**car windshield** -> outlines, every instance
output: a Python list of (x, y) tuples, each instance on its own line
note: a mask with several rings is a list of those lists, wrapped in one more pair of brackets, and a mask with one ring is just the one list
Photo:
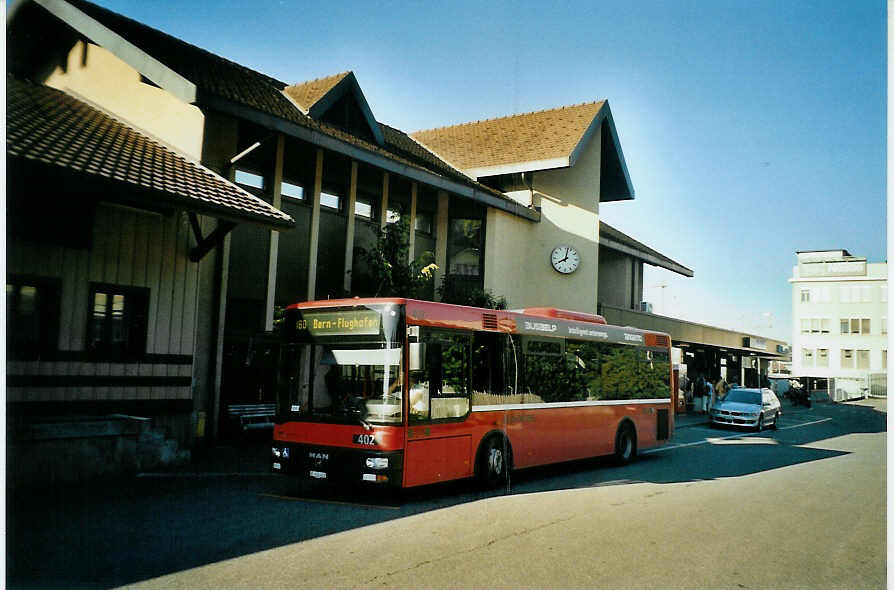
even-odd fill
[(732, 402), (750, 404), (761, 405), (761, 395), (759, 392), (733, 389), (729, 391), (723, 401), (726, 402)]

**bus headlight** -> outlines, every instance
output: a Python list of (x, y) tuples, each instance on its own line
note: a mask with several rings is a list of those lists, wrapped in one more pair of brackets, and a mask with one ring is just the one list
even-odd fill
[(272, 453), (273, 457), (277, 458), (281, 458), (282, 456), (282, 451), (280, 448), (274, 447), (272, 449)]
[(376, 469), (387, 469), (389, 465), (388, 457), (376, 457), (374, 458), (366, 458), (366, 464), (367, 468)]

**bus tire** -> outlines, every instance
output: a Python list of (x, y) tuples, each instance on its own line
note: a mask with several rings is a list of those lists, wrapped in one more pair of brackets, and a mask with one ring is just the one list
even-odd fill
[(616, 435), (614, 459), (616, 463), (620, 465), (625, 465), (636, 459), (637, 449), (637, 443), (635, 429), (629, 422), (625, 422), (620, 425)]
[(487, 438), (479, 448), (476, 461), (475, 479), (483, 489), (492, 489), (504, 485), (508, 479), (508, 474), (511, 464), (511, 449), (506, 438), (499, 435), (492, 435)]

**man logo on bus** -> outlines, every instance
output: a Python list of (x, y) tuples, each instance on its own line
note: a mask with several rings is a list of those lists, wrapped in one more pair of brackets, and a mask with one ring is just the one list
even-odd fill
[(310, 451), (308, 454), (309, 458), (314, 459), (318, 461), (328, 461), (330, 456), (326, 453), (323, 453)]

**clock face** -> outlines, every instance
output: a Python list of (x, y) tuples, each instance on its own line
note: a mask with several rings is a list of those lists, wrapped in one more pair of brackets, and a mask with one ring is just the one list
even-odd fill
[(551, 262), (554, 269), (563, 274), (569, 274), (575, 271), (578, 267), (580, 262), (580, 258), (579, 254), (575, 248), (570, 246), (558, 246), (552, 250), (551, 257)]

